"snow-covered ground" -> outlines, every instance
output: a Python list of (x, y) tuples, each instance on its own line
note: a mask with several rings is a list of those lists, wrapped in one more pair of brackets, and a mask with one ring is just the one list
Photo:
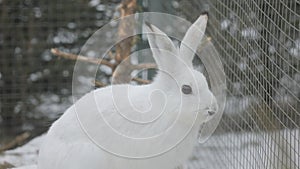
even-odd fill
[(21, 147), (15, 148), (17, 149), (7, 151), (2, 154), (0, 154), (0, 164), (7, 162), (14, 165), (15, 166), (25, 166), (29, 165), (36, 164), (38, 153), (39, 147), (42, 142), (44, 138), (44, 135), (37, 137), (29, 142), (25, 145)]
[[(218, 169), (220, 168), (225, 169), (233, 168), (246, 169), (250, 168), (279, 169), (293, 169), (300, 168), (300, 157), (299, 153), (300, 146), (299, 133), (299, 129), (287, 130), (266, 133), (264, 132), (256, 133), (230, 133), (212, 136), (205, 144), (200, 144), (195, 149), (194, 155), (184, 167), (184, 169)], [(28, 166), (17, 169), (35, 169), (36, 162), (38, 153), (38, 148), (45, 136), (40, 136), (31, 141), (23, 147), (8, 151), (0, 155), (0, 164), (6, 162), (10, 163), (16, 166)]]
[(225, 169), (229, 168), (248, 169), (254, 169), (258, 168), (269, 169), (300, 169), (300, 154), (299, 150), (300, 146), (299, 133), (299, 129), (290, 130), (286, 129), (286, 130), (264, 133), (266, 132), (254, 133), (233, 133), (211, 137), (205, 144), (197, 146), (194, 156), (186, 166), (186, 168), (192, 169), (218, 169), (220, 168)]

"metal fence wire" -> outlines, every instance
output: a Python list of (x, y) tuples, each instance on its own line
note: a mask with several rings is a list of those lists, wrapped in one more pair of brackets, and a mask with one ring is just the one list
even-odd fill
[(82, 46), (91, 35), (100, 27), (111, 20), (113, 17), (116, 5), (120, 4), (120, 1), (105, 2), (84, 0), (68, 0), (64, 1), (56, 0), (51, 1), (43, 0), (0, 0), (0, 50), (1, 54), (0, 61), (0, 137), (0, 142), (21, 133), (25, 131), (29, 131), (34, 135), (44, 132), (48, 128), (52, 121), (59, 117), (72, 102), (70, 98), (71, 92), (72, 73), (75, 63), (71, 61), (58, 58), (50, 53), (50, 48), (57, 48), (64, 51), (77, 54)]
[[(300, 135), (299, 131), (300, 117), (300, 0), (166, 0), (159, 9), (162, 13), (167, 9), (172, 13), (185, 18), (192, 22), (204, 11), (209, 11), (209, 22), (207, 33), (211, 38), (221, 57), (227, 78), (227, 102), (223, 117), (214, 135), (205, 143), (198, 146), (195, 150), (194, 155), (183, 168), (190, 169), (293, 169), (300, 168)], [(0, 144), (7, 139), (25, 131), (45, 132), (43, 127), (47, 126), (63, 112), (71, 103), (71, 85), (74, 62), (57, 58), (50, 53), (50, 48), (55, 48), (72, 53), (78, 53), (82, 45), (93, 32), (113, 18), (118, 16), (115, 9), (121, 0), (50, 0), (0, 0), (0, 130)], [(159, 0), (138, 1), (139, 5), (153, 4)], [(142, 9), (147, 9), (145, 5)]]
[(194, 21), (199, 11), (208, 10), (210, 15), (208, 34), (211, 36), (222, 58), (223, 65), (226, 72), (228, 92), (225, 113), (218, 128), (217, 133), (226, 133), (213, 138), (199, 148), (196, 155), (202, 154), (195, 161), (198, 165), (191, 163), (190, 168), (231, 168), (260, 168), (293, 169), (300, 168), (300, 157), (299, 153), (300, 143), (299, 136), (300, 114), (300, 37), (300, 2), (296, 0), (224, 0), (202, 1), (193, 0), (189, 1), (181, 1), (181, 14)]

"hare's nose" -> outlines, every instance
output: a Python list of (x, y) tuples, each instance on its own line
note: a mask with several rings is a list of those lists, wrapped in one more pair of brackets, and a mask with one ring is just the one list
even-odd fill
[(215, 114), (215, 111), (208, 111), (208, 114), (211, 116)]

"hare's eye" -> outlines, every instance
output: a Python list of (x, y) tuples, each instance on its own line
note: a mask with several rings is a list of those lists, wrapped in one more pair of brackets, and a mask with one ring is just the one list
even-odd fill
[(192, 89), (191, 86), (187, 85), (183, 85), (181, 89), (184, 94), (191, 94), (192, 93)]

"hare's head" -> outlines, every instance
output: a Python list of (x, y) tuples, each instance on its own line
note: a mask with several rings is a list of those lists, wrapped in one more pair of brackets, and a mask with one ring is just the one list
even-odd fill
[(156, 27), (146, 22), (146, 30), (150, 47), (158, 67), (158, 74), (153, 84), (159, 85), (172, 96), (168, 99), (180, 99), (181, 109), (186, 112), (195, 112), (199, 113), (198, 116), (202, 117), (203, 121), (207, 121), (211, 119), (217, 111), (218, 107), (215, 97), (210, 90), (205, 76), (200, 72), (194, 69), (192, 62), (195, 53), (204, 35), (208, 18), (207, 14), (202, 14), (197, 20), (188, 30), (181, 43), (180, 47), (175, 47), (171, 39), (163, 32)]

